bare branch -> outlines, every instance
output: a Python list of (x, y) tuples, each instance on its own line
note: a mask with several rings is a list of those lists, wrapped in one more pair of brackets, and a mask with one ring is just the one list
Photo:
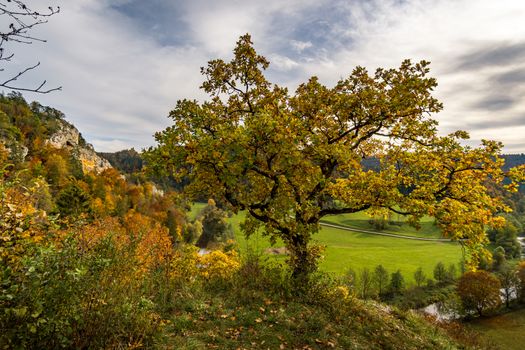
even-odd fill
[[(37, 26), (48, 22), (48, 18), (60, 12), (60, 7), (55, 7), (49, 6), (45, 12), (41, 12), (31, 9), (25, 5), (24, 1), (18, 0), (0, 0), (0, 18), (7, 19), (7, 28), (0, 28), (0, 62), (10, 62), (14, 55), (13, 53), (6, 54), (5, 50), (2, 46), (7, 42), (11, 42), (23, 44), (31, 44), (35, 41), (42, 42), (46, 42), (46, 40), (34, 36), (30, 34), (30, 30)], [(0, 86), (11, 90), (24, 91), (46, 94), (54, 91), (61, 90), (61, 87), (43, 89), (47, 82), (46, 79), (35, 88), (10, 85), (23, 75), (39, 66), (40, 62), (36, 64), (26, 68), (4, 81)], [(0, 67), (0, 72), (5, 72), (5, 67)]]
[(61, 90), (62, 87), (52, 88), (53, 89), (41, 90), (45, 85), (47, 81), (45, 79), (37, 88), (30, 88), (16, 87), (9, 84), (15, 81), (26, 73), (36, 68), (40, 65), (40, 61), (38, 63), (25, 69), (18, 73), (13, 77), (7, 80), (2, 83), (0, 83), (0, 87), (4, 87), (12, 90), (23, 91), (27, 91), (45, 94), (49, 93), (53, 91)]

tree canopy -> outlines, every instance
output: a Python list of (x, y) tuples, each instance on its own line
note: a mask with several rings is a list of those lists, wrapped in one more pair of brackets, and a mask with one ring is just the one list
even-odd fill
[[(291, 93), (286, 88), (269, 82), (263, 73), (269, 66), (268, 60), (255, 52), (250, 36), (246, 34), (239, 39), (230, 62), (219, 59), (211, 60), (201, 71), (205, 78), (201, 88), (211, 96), (208, 101), (180, 100), (169, 114), (175, 124), (155, 135), (158, 146), (149, 150), (147, 157), (150, 169), (166, 172), (180, 179), (190, 178), (186, 193), (194, 195), (207, 195), (225, 203), (233, 211), (246, 210), (248, 214), (242, 230), (248, 235), (261, 228), (273, 238), (281, 238), (290, 252), (290, 261), (296, 275), (303, 275), (315, 268), (315, 255), (319, 251), (309, 244), (312, 234), (319, 230), (319, 220), (326, 215), (369, 211), (380, 213), (391, 211), (408, 216), (414, 226), (424, 214), (434, 216), (445, 234), (454, 239), (465, 239), (472, 267), (485, 252), (485, 226), (498, 226), (503, 219), (494, 217), (494, 213), (507, 210), (501, 199), (490, 195), (483, 183), (489, 178), (499, 183), (503, 178), (502, 161), (498, 156), (502, 146), (500, 142), (484, 141), (478, 149), (465, 146), (461, 142), (469, 136), (461, 130), (446, 136), (438, 136), (437, 123), (431, 116), (442, 109), (442, 104), (431, 94), (437, 83), (429, 74), (429, 61), (415, 63), (405, 59), (397, 69), (378, 69), (372, 74), (362, 67), (355, 68), (349, 76), (339, 81), (331, 88), (324, 85), (314, 76)], [(379, 163), (379, 169), (365, 169), (361, 160), (375, 157)]]

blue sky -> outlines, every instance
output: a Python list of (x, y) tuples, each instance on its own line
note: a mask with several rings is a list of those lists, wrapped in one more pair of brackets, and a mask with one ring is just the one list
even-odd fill
[(8, 46), (16, 55), (1, 74), (5, 76), (21, 68), (40, 61), (42, 66), (19, 82), (27, 86), (45, 78), (51, 86), (63, 85), (63, 91), (45, 95), (25, 94), (26, 98), (61, 109), (98, 151), (113, 151), (130, 147), (138, 149), (153, 145), (153, 134), (169, 125), (168, 113), (180, 98), (206, 99), (198, 87), (203, 82), (198, 69), (212, 58), (230, 58), (232, 49), (239, 35), (250, 32), (257, 50), (271, 61), (271, 65), (267, 75), (271, 81), (293, 88), (313, 75), (329, 86), (349, 74), (357, 64), (373, 70), (378, 67), (397, 67), (404, 58), (431, 60), (432, 74), (439, 80), (436, 95), (444, 104), (445, 110), (433, 117), (440, 122), (440, 132), (447, 133), (457, 129), (468, 130), (472, 136), (470, 144), (477, 145), (483, 138), (503, 141), (506, 152), (525, 152), (525, 25), (525, 2), (506, 0), (373, 0), (369, 1), (315, 0), (267, 0), (263, 1), (207, 0), (77, 0), (71, 1), (27, 0), (35, 9), (60, 4), (62, 11), (47, 23), (34, 31), (35, 35), (47, 39), (46, 43)]

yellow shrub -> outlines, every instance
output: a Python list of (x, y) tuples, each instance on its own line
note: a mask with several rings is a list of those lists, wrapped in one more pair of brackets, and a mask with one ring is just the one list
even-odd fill
[(190, 281), (196, 277), (198, 273), (199, 257), (198, 252), (198, 248), (192, 245), (183, 245), (175, 252), (171, 259), (171, 264), (170, 277), (186, 281)]
[(224, 279), (230, 279), (236, 271), (240, 268), (240, 259), (235, 251), (230, 251), (226, 253), (218, 250), (210, 252), (210, 253), (200, 257), (200, 267), (199, 271), (200, 275), (206, 279), (213, 279), (217, 278)]
[(335, 298), (344, 300), (348, 299), (350, 296), (351, 295), (348, 287), (340, 285), (335, 288), (332, 293)]
[[(27, 188), (15, 182), (4, 182), (2, 178), (0, 181), (0, 262), (15, 264), (23, 255), (25, 251), (25, 243), (40, 243), (46, 238), (46, 234), (42, 227), (47, 221), (45, 212), (41, 210), (37, 210), (31, 201), (31, 197), (38, 188), (35, 186)], [(0, 177), (4, 177), (2, 173), (0, 173)]]

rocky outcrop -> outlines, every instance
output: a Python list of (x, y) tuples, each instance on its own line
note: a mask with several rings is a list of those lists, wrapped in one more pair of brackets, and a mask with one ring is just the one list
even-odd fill
[(97, 155), (89, 143), (90, 148), (79, 148), (79, 152), (78, 156), (82, 164), (83, 170), (85, 172), (97, 172), (97, 173), (109, 168), (112, 168), (111, 164), (105, 159)]
[(56, 148), (60, 149), (69, 147), (72, 148), (79, 145), (80, 137), (80, 133), (75, 127), (68, 123), (62, 121), (59, 128), (50, 138), (50, 139), (45, 142)]
[(45, 142), (48, 144), (58, 149), (67, 148), (80, 160), (84, 172), (101, 172), (104, 170), (112, 167), (109, 161), (97, 155), (92, 145), (85, 142), (80, 133), (74, 126), (62, 120), (59, 129)]

